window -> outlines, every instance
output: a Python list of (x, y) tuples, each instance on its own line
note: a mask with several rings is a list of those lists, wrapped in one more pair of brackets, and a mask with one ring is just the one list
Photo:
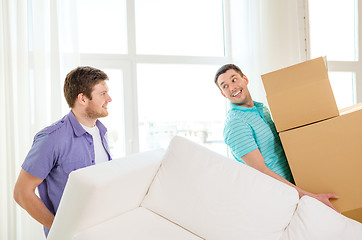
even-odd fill
[(164, 0), (153, 1), (145, 0), (136, 0), (136, 42), (138, 54), (173, 55), (194, 56), (224, 56), (223, 29), (223, 22), (222, 1), (218, 0), (178, 0), (174, 1)]
[(104, 0), (100, 1), (94, 0), (78, 0), (78, 14), (79, 48), (81, 53), (107, 53), (111, 54), (120, 53), (127, 53), (127, 42), (126, 7), (126, 0)]
[(339, 109), (350, 106), (356, 103), (355, 96), (355, 73), (351, 72), (329, 72), (329, 78), (334, 94), (337, 105)]
[(338, 0), (321, 0), (315, 1), (309, 1), (310, 30), (311, 48), (311, 57), (314, 58), (321, 56), (327, 56), (327, 60), (332, 61), (353, 61), (358, 60), (357, 51), (357, 23), (356, 8), (357, 4), (355, 0), (347, 0), (342, 2)]
[(166, 148), (171, 138), (176, 135), (184, 136), (194, 141), (204, 145), (222, 153), (224, 150), (222, 132), (224, 120), (226, 113), (223, 98), (213, 81), (213, 75), (219, 66), (215, 65), (194, 65), (176, 64), (172, 65), (166, 64), (140, 64), (137, 71), (138, 81), (139, 125), (140, 141), (140, 150), (143, 151), (161, 147)]
[(308, 58), (315, 58), (321, 56), (326, 56), (328, 64), (329, 77), (338, 107), (341, 108), (355, 104), (362, 101), (362, 94), (361, 90), (362, 84), (362, 62), (360, 61), (359, 42), (358, 36), (361, 31), (358, 21), (359, 13), (357, 0), (347, 0), (342, 2), (337, 0), (321, 0), (315, 1), (309, 0), (308, 2), (309, 32), (309, 37), (308, 41), (309, 45), (308, 54)]
[(107, 69), (103, 69), (107, 74), (110, 80), (106, 82), (109, 88), (109, 94), (112, 98), (112, 102), (108, 106), (109, 116), (101, 120), (105, 124), (107, 128), (107, 138), (112, 158), (116, 158), (125, 156), (125, 148), (124, 124), (124, 108), (122, 96), (123, 90), (123, 74), (122, 70)]
[(132, 153), (161, 147), (166, 148), (171, 138), (177, 135), (183, 136), (227, 156), (227, 148), (222, 139), (223, 124), (226, 113), (226, 103), (213, 82), (213, 76), (219, 66), (230, 61), (230, 53), (224, 51), (227, 36), (224, 32), (224, 4), (222, 0), (184, 0), (174, 1), (160, 0), (156, 1), (142, 0), (111, 0), (101, 1), (78, 0), (79, 44), (82, 65), (90, 65), (104, 70), (109, 76), (110, 95), (114, 99), (109, 105), (109, 117), (100, 120), (105, 123), (109, 131), (109, 141), (114, 157), (119, 157)]

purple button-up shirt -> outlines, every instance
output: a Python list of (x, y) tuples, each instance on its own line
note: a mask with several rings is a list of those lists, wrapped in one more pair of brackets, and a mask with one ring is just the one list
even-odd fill
[[(34, 176), (45, 180), (38, 186), (40, 197), (48, 209), (55, 215), (59, 205), (70, 172), (82, 168), (95, 164), (95, 156), (93, 138), (80, 124), (71, 110), (67, 115), (57, 122), (41, 130), (34, 138), (33, 145), (24, 161), (22, 167), (25, 171)], [(111, 160), (108, 145), (105, 136), (107, 129), (98, 119), (96, 123), (99, 130), (103, 145), (108, 155), (108, 159)], [(45, 228), (45, 234), (48, 235), (49, 229)]]

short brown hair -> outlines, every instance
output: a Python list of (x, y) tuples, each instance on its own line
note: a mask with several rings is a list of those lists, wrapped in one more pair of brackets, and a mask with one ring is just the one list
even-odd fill
[(217, 83), (218, 77), (222, 74), (231, 69), (235, 70), (239, 75), (240, 73), (240, 75), (242, 78), (244, 74), (242, 72), (239, 67), (233, 64), (226, 64), (224, 65), (218, 69), (215, 75), (214, 81), (217, 86), (219, 87)]
[(64, 94), (67, 102), (70, 108), (74, 108), (75, 101), (80, 93), (83, 93), (87, 98), (92, 99), (91, 94), (93, 87), (97, 84), (102, 81), (108, 80), (108, 76), (102, 71), (98, 69), (92, 67), (86, 66), (81, 66), (83, 67), (78, 67), (67, 74), (64, 84)]

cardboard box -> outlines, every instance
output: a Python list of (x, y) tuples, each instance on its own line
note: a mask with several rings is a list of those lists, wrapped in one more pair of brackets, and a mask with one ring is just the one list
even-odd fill
[(327, 71), (324, 60), (321, 56), (320, 58), (308, 61), (266, 74), (262, 75), (263, 82), (267, 97), (268, 102), (277, 131), (280, 132), (330, 118), (338, 116), (339, 113), (328, 77)]
[(340, 199), (331, 201), (337, 210), (343, 214), (358, 221), (362, 222), (362, 121), (362, 103), (340, 111), (340, 116), (306, 126), (280, 133), (280, 137), (293, 175), (297, 186), (312, 193), (326, 193), (330, 192), (335, 193), (340, 196)]

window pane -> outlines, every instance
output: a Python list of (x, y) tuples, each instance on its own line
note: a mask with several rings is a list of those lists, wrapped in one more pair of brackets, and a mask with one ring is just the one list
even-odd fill
[(126, 7), (125, 0), (104, 0), (100, 1), (96, 0), (78, 0), (78, 21), (79, 43), (79, 48), (81, 53), (127, 53), (127, 36)]
[(223, 7), (222, 0), (180, 0), (176, 1), (162, 0), (155, 1), (145, 0), (135, 0), (136, 14), (136, 34), (137, 54), (144, 54), (171, 55), (196, 56), (224, 56), (223, 29)]
[(213, 76), (219, 66), (189, 65), (172, 65), (140, 64), (137, 69), (138, 81), (139, 128), (140, 136), (140, 151), (144, 151), (160, 147), (167, 148), (169, 142), (173, 136), (177, 135), (182, 136), (207, 147), (222, 154), (226, 155), (227, 149), (222, 137), (224, 121), (226, 113), (226, 106), (225, 101), (217, 87), (213, 81)]
[(109, 94), (113, 100), (108, 105), (108, 110), (109, 114), (106, 118), (101, 118), (100, 121), (106, 126), (108, 130), (107, 135), (108, 142), (112, 158), (116, 158), (125, 156), (125, 148), (124, 125), (124, 118), (123, 91), (123, 72), (120, 70), (109, 69), (105, 69), (104, 71), (108, 76), (110, 80), (106, 82), (109, 88)]
[(356, 104), (355, 97), (355, 74), (351, 72), (329, 72), (329, 77), (330, 81), (334, 94), (337, 105), (339, 109), (350, 106), (354, 104)]
[(352, 61), (357, 60), (357, 27), (357, 19), (356, 14), (357, 5), (356, 0), (347, 0), (343, 1), (337, 0), (309, 0), (310, 33), (311, 57), (313, 58), (326, 55), (328, 60), (342, 61)]

